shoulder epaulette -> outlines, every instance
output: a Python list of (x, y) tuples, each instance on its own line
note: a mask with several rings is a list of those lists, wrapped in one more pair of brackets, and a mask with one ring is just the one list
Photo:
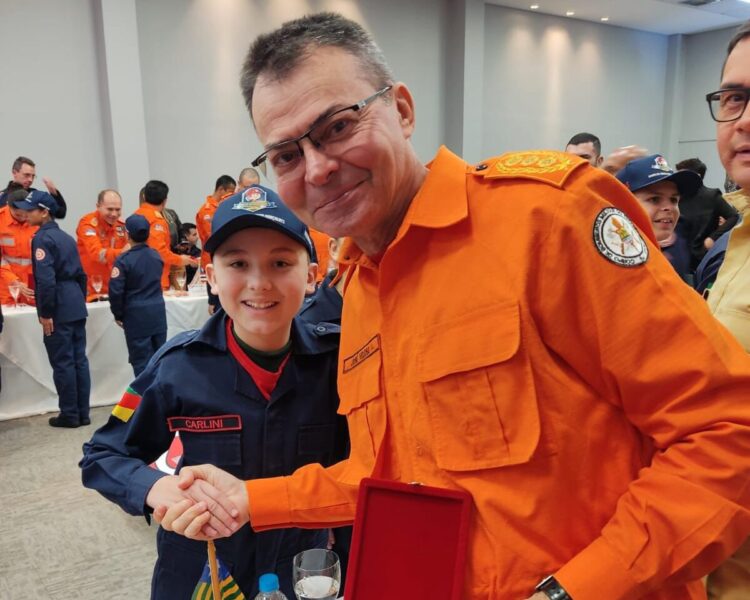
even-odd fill
[(488, 179), (529, 179), (546, 183), (562, 188), (570, 175), (577, 169), (587, 164), (587, 161), (577, 156), (561, 152), (549, 150), (529, 151), (508, 153), (481, 162), (472, 169), (473, 173)]

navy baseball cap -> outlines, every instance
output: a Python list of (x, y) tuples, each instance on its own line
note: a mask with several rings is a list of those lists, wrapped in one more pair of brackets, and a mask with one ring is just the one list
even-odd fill
[(126, 230), (133, 241), (138, 243), (146, 241), (149, 236), (150, 226), (148, 220), (143, 216), (139, 214), (133, 214), (126, 219), (125, 224)]
[(213, 216), (211, 234), (205, 244), (205, 250), (212, 254), (230, 236), (240, 230), (253, 227), (274, 229), (286, 235), (301, 244), (313, 260), (314, 254), (313, 245), (307, 227), (283, 203), (278, 195), (271, 189), (258, 185), (253, 185), (239, 193), (232, 195), (221, 202)]
[(654, 154), (643, 158), (633, 160), (614, 175), (633, 192), (663, 181), (672, 181), (677, 187), (680, 195), (691, 196), (700, 188), (702, 181), (698, 174), (689, 170), (673, 171), (664, 157), (658, 154)]
[(45, 209), (49, 211), (50, 215), (54, 216), (57, 212), (59, 208), (58, 204), (54, 198), (49, 193), (38, 190), (35, 190), (28, 193), (24, 200), (17, 200), (12, 203), (14, 207), (22, 210), (29, 211), (36, 209)]

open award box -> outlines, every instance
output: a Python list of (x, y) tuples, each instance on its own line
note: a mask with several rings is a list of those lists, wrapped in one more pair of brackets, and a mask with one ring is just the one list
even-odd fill
[(401, 598), (415, 600), (461, 600), (472, 500), (466, 492), (366, 478), (361, 481), (344, 597), (348, 600), (382, 600), (386, 598)]

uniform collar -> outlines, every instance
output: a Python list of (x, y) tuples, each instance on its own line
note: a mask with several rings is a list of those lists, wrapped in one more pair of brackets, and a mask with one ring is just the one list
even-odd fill
[[(312, 355), (321, 354), (334, 350), (338, 347), (340, 329), (338, 325), (327, 323), (312, 324), (306, 322), (298, 317), (295, 317), (292, 324), (292, 347), (291, 354), (296, 355)], [(227, 352), (226, 326), (227, 316), (223, 310), (218, 310), (208, 320), (195, 336), (185, 345), (191, 345), (195, 343), (203, 343), (223, 352)]]
[(46, 229), (59, 229), (59, 226), (55, 220), (52, 220), (48, 222), (43, 224), (39, 227), (39, 230)]
[(149, 213), (154, 215), (158, 218), (164, 219), (162, 212), (158, 210), (155, 206), (144, 202), (138, 209), (143, 213)]
[[(414, 226), (437, 229), (448, 227), (461, 221), (468, 217), (467, 177), (470, 167), (459, 157), (442, 145), (433, 160), (427, 164), (428, 174), (412, 201), (394, 240), (389, 247), (395, 244), (405, 235), (409, 228)], [(340, 253), (340, 262), (345, 264), (356, 263), (365, 266), (376, 266), (351, 239), (347, 238), (342, 245)]]

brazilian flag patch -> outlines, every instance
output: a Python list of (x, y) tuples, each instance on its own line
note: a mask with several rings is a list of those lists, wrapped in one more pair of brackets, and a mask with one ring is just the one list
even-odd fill
[(135, 392), (132, 388), (128, 387), (118, 404), (113, 408), (112, 415), (125, 423), (127, 423), (138, 406), (141, 400), (141, 396)]

